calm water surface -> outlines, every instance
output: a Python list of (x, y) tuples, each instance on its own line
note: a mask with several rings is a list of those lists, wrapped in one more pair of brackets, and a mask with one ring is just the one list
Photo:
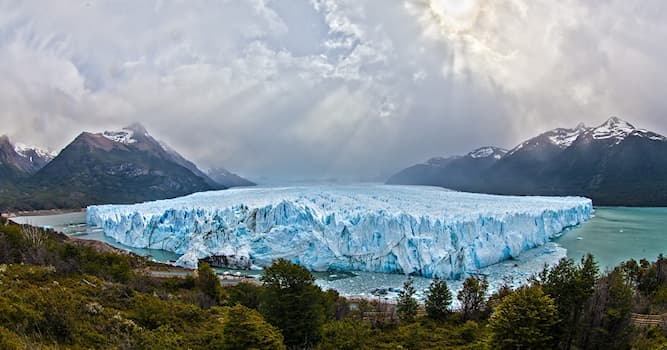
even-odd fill
[(592, 253), (598, 261), (602, 269), (611, 268), (628, 259), (639, 259), (646, 258), (653, 261), (659, 254), (667, 254), (667, 208), (639, 208), (601, 207), (596, 209), (594, 218), (579, 227), (569, 231), (554, 242), (567, 249), (568, 257), (578, 260), (587, 253)]
[[(655, 259), (659, 253), (667, 253), (667, 208), (596, 208), (595, 217), (586, 223), (568, 231), (549, 245), (525, 253), (515, 261), (509, 261), (483, 269), (479, 272), (489, 276), (491, 287), (510, 277), (519, 284), (529, 276), (538, 271), (547, 263), (554, 263), (564, 254), (558, 246), (567, 249), (567, 256), (577, 260), (587, 253), (593, 253), (603, 269), (610, 268), (627, 259)], [(17, 222), (50, 228), (78, 238), (103, 241), (112, 245), (161, 262), (172, 262), (178, 259), (178, 255), (170, 252), (154, 249), (139, 249), (125, 246), (104, 235), (101, 229), (87, 227), (85, 221), (85, 213), (70, 213), (58, 215), (23, 217), (11, 219)], [(371, 296), (370, 292), (376, 288), (400, 288), (406, 276), (363, 272), (352, 273), (316, 273), (317, 283), (323, 287), (336, 289), (344, 295)], [(431, 281), (425, 278), (415, 278), (415, 285), (419, 296)], [(460, 281), (449, 281), (450, 288), (456, 292), (460, 287)], [(256, 275), (261, 272), (249, 272)]]

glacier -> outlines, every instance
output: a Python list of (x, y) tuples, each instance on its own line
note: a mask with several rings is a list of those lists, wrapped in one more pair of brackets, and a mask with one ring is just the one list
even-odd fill
[(373, 185), (312, 185), (281, 187), (245, 188), (199, 193), (180, 198), (129, 205), (105, 205), (88, 207), (86, 213), (87, 225), (101, 228), (107, 236), (127, 246), (138, 248), (162, 249), (179, 254), (178, 265), (194, 267), (200, 259), (213, 257), (233, 268), (259, 268), (267, 266), (275, 259), (284, 258), (315, 271), (339, 270), (398, 273), (455, 279), (473, 271), (519, 256), (523, 252), (545, 244), (568, 228), (573, 227), (589, 219), (594, 214), (591, 200), (580, 197), (534, 197), (502, 196), (456, 192), (434, 187)]

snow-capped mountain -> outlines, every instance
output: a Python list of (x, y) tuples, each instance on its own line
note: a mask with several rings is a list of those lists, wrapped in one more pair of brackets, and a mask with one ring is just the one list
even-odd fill
[[(545, 132), (518, 145), (484, 169), (472, 169), (452, 160), (437, 165), (429, 163), (418, 165), (402, 171), (390, 179), (387, 183), (437, 185), (459, 190), (507, 194), (578, 195), (592, 197), (597, 205), (667, 205), (667, 138), (654, 132), (639, 128), (617, 117), (613, 117), (598, 126), (590, 127), (580, 124), (574, 128), (559, 128)], [(471, 179), (466, 182), (452, 181), (453, 172), (459, 178)]]
[(39, 189), (43, 192), (62, 194), (68, 206), (79, 207), (95, 203), (126, 203), (175, 197), (201, 191), (226, 188), (219, 185), (209, 178), (194, 165), (172, 149), (166, 149), (139, 124), (134, 124), (118, 131), (106, 131), (102, 133), (83, 132), (46, 166), (28, 180), (28, 186)]
[(495, 147), (482, 147), (471, 152), (463, 156), (455, 156), (446, 158), (440, 157), (432, 158), (423, 164), (419, 164), (409, 168), (405, 169), (391, 177), (387, 182), (389, 184), (402, 184), (419, 185), (426, 184), (458, 189), (472, 190), (476, 184), (480, 181), (479, 177), (490, 167), (505, 156), (508, 151), (504, 149)]
[(196, 192), (221, 189), (241, 185), (253, 185), (248, 181), (227, 171), (227, 180), (219, 184), (172, 148), (152, 137), (141, 124), (136, 123), (120, 130), (97, 133), (83, 132), (58, 154), (31, 147), (12, 144), (6, 136), (0, 137), (0, 209), (26, 210), (60, 208), (79, 208), (90, 204), (111, 203), (128, 203), (176, 197)]
[(35, 173), (43, 167), (55, 157), (54, 153), (35, 147), (31, 147), (20, 144), (13, 144), (7, 136), (0, 136), (0, 169), (0, 179), (17, 178), (26, 177)]
[(576, 140), (580, 136), (589, 130), (583, 123), (572, 129), (560, 128), (548, 131), (524, 142), (508, 152), (508, 156), (518, 152), (527, 150), (531, 151), (540, 150), (546, 148), (557, 148), (562, 150), (571, 146)]
[(468, 154), (467, 156), (474, 159), (487, 158), (491, 157), (497, 160), (505, 156), (508, 152), (507, 150), (500, 148), (486, 146), (488, 147), (483, 147), (476, 150)]

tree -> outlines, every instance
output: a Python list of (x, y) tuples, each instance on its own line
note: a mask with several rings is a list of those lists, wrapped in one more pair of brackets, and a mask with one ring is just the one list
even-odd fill
[(586, 312), (579, 344), (580, 348), (593, 349), (623, 349), (628, 342), (631, 328), (630, 323), (633, 291), (630, 287), (626, 276), (621, 267), (616, 269), (599, 279)]
[(218, 276), (208, 263), (203, 262), (199, 262), (198, 269), (198, 276), (196, 280), (196, 285), (202, 292), (210, 297), (216, 302), (214, 303), (219, 303), (222, 299), (223, 291)]
[(228, 294), (227, 305), (232, 306), (239, 304), (252, 309), (258, 309), (260, 304), (261, 299), (261, 295), (263, 288), (257, 285), (245, 282), (242, 282), (234, 286), (227, 288)]
[(566, 349), (570, 349), (573, 341), (577, 336), (578, 332), (581, 328), (581, 319), (587, 302), (595, 290), (595, 284), (598, 277), (598, 266), (591, 254), (589, 254), (581, 260), (581, 264), (577, 266), (572, 259), (561, 259), (557, 265), (550, 269), (546, 268), (542, 274), (541, 281), (538, 282), (542, 287), (545, 293), (551, 296), (555, 301), (557, 308), (560, 322), (557, 328), (557, 337), (560, 341), (562, 348)]
[(248, 308), (241, 305), (236, 305), (228, 310), (223, 322), (223, 328), (224, 342), (216, 347), (225, 350), (247, 349), (268, 350), (282, 350), (286, 348), (283, 342), (283, 336), (278, 330), (266, 322), (257, 311)]
[(484, 307), (488, 288), (488, 282), (486, 278), (480, 279), (474, 276), (469, 276), (464, 282), (462, 288), (457, 295), (457, 298), (461, 304), (461, 309), (464, 319), (469, 320), (471, 319), (476, 320), (480, 317)]
[(270, 267), (266, 268), (261, 280), (264, 284), (265, 288), (260, 305), (260, 311), (267, 321), (280, 329), (285, 338), (285, 344), (289, 347), (311, 347), (319, 341), (325, 316), (322, 304), (322, 291), (314, 283), (314, 279), (310, 272), (301, 266), (292, 263), (284, 259), (278, 259)]
[(489, 322), (489, 327), (491, 331), (491, 347), (495, 349), (552, 349), (553, 341), (552, 335), (554, 327), (557, 323), (558, 317), (557, 310), (553, 299), (544, 293), (539, 285), (523, 287), (506, 297), (496, 310)]
[(372, 330), (368, 322), (348, 320), (340, 321), (330, 322), (325, 325), (323, 329), (323, 337), (318, 349), (323, 350), (363, 350), (372, 348), (370, 341), (372, 334)]
[(452, 301), (452, 294), (447, 285), (446, 281), (436, 277), (433, 280), (426, 293), (425, 309), (430, 318), (436, 320), (445, 320), (450, 313), (450, 308)]
[(415, 293), (415, 290), (413, 286), (413, 280), (409, 277), (404, 284), (403, 288), (398, 294), (398, 299), (396, 308), (399, 319), (403, 322), (409, 323), (414, 322), (418, 309), (418, 304), (414, 297)]

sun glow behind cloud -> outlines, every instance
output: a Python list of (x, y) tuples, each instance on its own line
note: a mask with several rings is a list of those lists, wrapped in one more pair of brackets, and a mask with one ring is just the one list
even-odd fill
[(59, 149), (82, 130), (97, 131), (141, 120), (151, 132), (203, 166), (225, 166), (250, 177), (263, 174), (320, 177), (344, 175), (385, 176), (398, 169), (431, 156), (459, 154), (483, 144), (509, 147), (547, 128), (597, 123), (612, 114), (623, 116), (641, 126), (665, 133), (663, 110), (667, 109), (667, 100), (659, 95), (667, 75), (663, 68), (667, 54), (661, 41), (667, 34), (667, 2), (662, 0), (593, 2), (582, 0), (348, 0), (156, 1), (93, 1), (66, 5), (60, 1), (41, 2), (0, 0), (0, 58), (0, 124), (0, 132), (22, 142)]
[(443, 72), (445, 75), (453, 73), (462, 73), (471, 71), (480, 72), (493, 77), (501, 78), (503, 73), (503, 66), (517, 55), (516, 50), (506, 44), (500, 36), (502, 32), (497, 30), (500, 19), (506, 19), (508, 12), (520, 19), (526, 15), (526, 8), (520, 2), (512, 0), (499, 0), (495, 1), (483, 0), (407, 0), (406, 5), (407, 10), (418, 19), (424, 30), (424, 36), (433, 40), (443, 40), (454, 51), (455, 59), (444, 62)]

